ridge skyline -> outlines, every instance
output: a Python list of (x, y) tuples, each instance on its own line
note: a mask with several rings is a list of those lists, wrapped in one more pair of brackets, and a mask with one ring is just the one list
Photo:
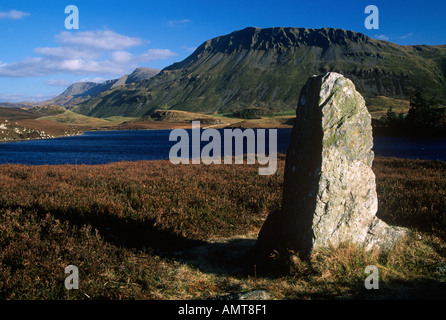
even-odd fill
[(120, 77), (131, 72), (137, 67), (148, 67), (162, 69), (184, 59), (205, 40), (209, 39), (251, 26), (266, 28), (278, 26), (292, 26), (312, 28), (332, 27), (347, 30), (354, 30), (376, 39), (385, 39), (400, 45), (426, 44), (431, 45), (446, 44), (446, 35), (442, 32), (446, 27), (442, 14), (446, 8), (444, 1), (423, 2), (419, 1), (402, 2), (396, 1), (375, 3), (379, 10), (379, 29), (366, 30), (364, 23), (368, 15), (363, 11), (369, 3), (363, 2), (340, 1), (335, 3), (325, 0), (315, 3), (290, 0), (279, 0), (272, 5), (267, 1), (257, 1), (255, 5), (249, 1), (226, 1), (224, 7), (217, 3), (201, 1), (191, 4), (176, 0), (166, 3), (136, 2), (103, 4), (84, 0), (77, 1), (80, 17), (79, 30), (65, 30), (64, 23), (67, 16), (64, 11), (66, 5), (55, 0), (47, 0), (45, 4), (24, 0), (20, 2), (5, 0), (0, 8), (0, 21), (3, 46), (0, 58), (0, 101), (41, 101), (58, 95), (68, 84), (91, 78), (97, 82)]

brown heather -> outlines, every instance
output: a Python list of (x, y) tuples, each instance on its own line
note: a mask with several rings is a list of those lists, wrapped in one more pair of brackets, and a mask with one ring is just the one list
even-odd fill
[[(346, 244), (337, 249), (329, 248), (315, 252), (310, 261), (294, 261), (292, 274), (280, 277), (256, 275), (251, 253), (257, 234), (267, 214), (281, 204), (284, 158), (280, 156), (276, 175), (259, 177), (256, 165), (173, 165), (168, 161), (127, 162), (96, 166), (75, 165), (55, 166), (0, 165), (0, 299), (209, 299), (230, 293), (261, 289), (268, 290), (274, 299), (355, 298), (446, 298), (446, 162), (376, 158), (373, 168), (376, 174), (379, 205), (378, 216), (387, 222), (411, 228), (415, 233), (387, 253), (371, 252)], [(79, 267), (80, 289), (68, 291), (64, 286), (64, 268), (71, 264)], [(380, 272), (380, 290), (364, 289), (365, 266), (375, 264)]]

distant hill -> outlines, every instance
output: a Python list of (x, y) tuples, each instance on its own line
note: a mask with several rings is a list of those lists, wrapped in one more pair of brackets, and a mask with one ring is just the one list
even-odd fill
[(214, 116), (212, 116), (182, 111), (172, 110), (155, 110), (148, 118), (154, 121), (168, 122), (179, 123), (189, 123), (192, 121), (200, 121), (201, 124), (211, 125), (215, 125), (226, 124), (222, 119)]
[(152, 78), (105, 91), (79, 104), (72, 110), (83, 114), (96, 117), (119, 116), (145, 116), (158, 109), (172, 109), (196, 112), (213, 113), (225, 113), (250, 108), (264, 108), (273, 112), (291, 110), (296, 107), (300, 90), (311, 75), (334, 71), (341, 73), (352, 80), (360, 93), (368, 99), (380, 96), (406, 100), (416, 90), (421, 90), (428, 96), (434, 96), (442, 101), (446, 101), (446, 46), (428, 46), (424, 45), (410, 46), (402, 46), (386, 41), (375, 40), (357, 32), (339, 29), (274, 28), (263, 29), (251, 27), (206, 41), (187, 58), (164, 69)]
[(41, 117), (44, 116), (52, 116), (62, 114), (66, 112), (68, 110), (60, 106), (47, 105), (43, 106), (37, 106), (27, 109), (26, 111), (39, 116)]
[(36, 104), (33, 102), (19, 102), (15, 103), (11, 102), (0, 102), (0, 108), (28, 108), (33, 106)]
[(71, 85), (60, 95), (52, 99), (34, 104), (39, 106), (48, 105), (57, 105), (67, 107), (73, 106), (83, 102), (105, 91), (113, 89), (126, 84), (133, 83), (149, 79), (157, 74), (161, 70), (143, 67), (135, 70), (129, 75), (125, 75), (119, 79), (109, 80), (101, 83), (89, 82), (78, 82)]
[(6, 142), (7, 141), (11, 141), (35, 139), (45, 139), (63, 136), (68, 136), (80, 134), (80, 131), (66, 125), (57, 122), (40, 119), (41, 115), (17, 108), (6, 108), (0, 107), (0, 141)]
[(6, 119), (10, 121), (14, 121), (30, 119), (36, 119), (40, 117), (39, 115), (28, 111), (17, 108), (0, 107), (0, 118)]

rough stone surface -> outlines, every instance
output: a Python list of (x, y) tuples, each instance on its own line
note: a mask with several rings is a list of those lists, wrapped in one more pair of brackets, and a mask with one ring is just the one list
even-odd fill
[(315, 249), (330, 246), (336, 246), (343, 242), (351, 242), (364, 245), (366, 249), (378, 248), (385, 249), (390, 248), (398, 238), (407, 233), (407, 229), (390, 226), (376, 217), (378, 203), (374, 174), (371, 167), (374, 156), (372, 149), (373, 143), (371, 120), (363, 98), (356, 90), (353, 82), (337, 73), (328, 73), (324, 75), (311, 77), (302, 91), (296, 113), (296, 118), (286, 159), (282, 207), (269, 215), (259, 235), (256, 248), (266, 255), (277, 249), (287, 249), (306, 255)]

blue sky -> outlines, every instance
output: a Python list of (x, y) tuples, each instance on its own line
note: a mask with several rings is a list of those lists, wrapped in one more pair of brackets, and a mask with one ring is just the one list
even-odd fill
[[(54, 0), (36, 1), (22, 0), (0, 0), (0, 101), (41, 101), (58, 95), (70, 84), (77, 81), (100, 81), (117, 78), (128, 73), (138, 66), (143, 66), (161, 69), (185, 58), (197, 47), (206, 40), (251, 26), (263, 28), (280, 26), (316, 28), (333, 27), (357, 31), (374, 38), (391, 41), (402, 45), (425, 44), (435, 45), (446, 44), (446, 2), (442, 0), (419, 1), (367, 0), (332, 1), (322, 0), (277, 0), (273, 1), (217, 0), (168, 1), (132, 0), (125, 1), (105, 0), (74, 1)], [(67, 5), (76, 5), (79, 10), (79, 30), (66, 30), (64, 22), (68, 15), (64, 12)], [(379, 29), (367, 30), (364, 24), (367, 14), (363, 12), (367, 5), (376, 5), (379, 10)]]

